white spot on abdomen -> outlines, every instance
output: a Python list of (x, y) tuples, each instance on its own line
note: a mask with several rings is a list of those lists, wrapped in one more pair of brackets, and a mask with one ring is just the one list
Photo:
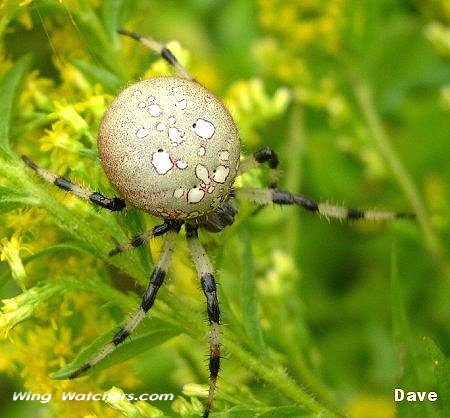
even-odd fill
[(181, 198), (184, 194), (184, 190), (183, 188), (179, 188), (174, 191), (173, 196), (176, 198)]
[(206, 120), (200, 118), (196, 120), (196, 121), (193, 125), (194, 132), (200, 137), (204, 139), (211, 139), (215, 131), (215, 129), (214, 125), (210, 122)]
[(180, 109), (181, 110), (182, 110), (186, 109), (187, 105), (187, 100), (185, 99), (183, 99), (181, 100), (176, 103), (176, 107)]
[(165, 130), (166, 128), (165, 124), (161, 122), (159, 122), (158, 124), (157, 122), (156, 129), (157, 131), (161, 131), (160, 132)]
[(142, 127), (137, 130), (136, 135), (137, 138), (141, 139), (145, 137), (149, 134), (148, 130), (146, 128)]
[(160, 116), (162, 114), (162, 110), (160, 106), (159, 105), (154, 103), (149, 106), (148, 110), (151, 116), (156, 117)]
[(174, 145), (178, 145), (184, 141), (184, 133), (178, 129), (174, 127), (170, 127), (168, 131), (168, 134), (172, 144)]
[(195, 169), (196, 175), (203, 183), (208, 184), (210, 183), (209, 174), (207, 169), (204, 165), (200, 164), (198, 164)]
[(229, 152), (227, 150), (223, 150), (219, 152), (219, 156), (220, 160), (225, 161), (227, 161), (229, 157)]
[(169, 125), (171, 125), (171, 126), (175, 124), (176, 122), (176, 118), (174, 116), (170, 116), (168, 119)]
[(188, 165), (185, 161), (179, 160), (175, 162), (176, 166), (180, 169), (185, 169), (189, 166)]
[(187, 195), (187, 199), (188, 203), (196, 203), (200, 201), (201, 201), (204, 196), (205, 192), (202, 190), (198, 188), (194, 188), (190, 189)]
[(218, 183), (224, 183), (229, 174), (229, 168), (222, 165), (221, 165), (217, 167), (213, 176), (213, 180)]
[(142, 92), (139, 90), (134, 90), (132, 94), (133, 99), (134, 98), (137, 98), (141, 96)]
[(164, 151), (160, 151), (162, 152), (157, 152), (153, 153), (152, 158), (152, 164), (157, 172), (162, 175), (166, 174), (173, 166), (169, 153), (168, 153)]
[(198, 156), (204, 156), (206, 151), (204, 147), (199, 147), (198, 152)]

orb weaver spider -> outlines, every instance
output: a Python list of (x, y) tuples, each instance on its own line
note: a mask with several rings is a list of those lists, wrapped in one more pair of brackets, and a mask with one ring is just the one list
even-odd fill
[[(134, 83), (122, 90), (105, 113), (98, 134), (98, 146), (101, 163), (110, 182), (124, 196), (110, 198), (81, 186), (39, 167), (25, 155), (22, 160), (43, 179), (66, 191), (111, 211), (119, 211), (132, 206), (163, 219), (162, 223), (110, 251), (111, 256), (142, 245), (153, 237), (163, 236), (162, 250), (151, 275), (140, 305), (107, 345), (82, 366), (70, 375), (70, 379), (78, 377), (114, 351), (138, 326), (152, 307), (170, 265), (179, 232), (184, 227), (188, 247), (206, 300), (209, 325), (209, 389), (203, 415), (208, 418), (214, 398), (220, 366), (221, 348), (220, 313), (214, 270), (198, 237), (198, 230), (202, 228), (212, 232), (219, 232), (233, 223), (238, 211), (235, 200), (249, 200), (259, 205), (296, 205), (310, 212), (329, 218), (357, 220), (362, 219), (377, 221), (411, 217), (413, 214), (355, 209), (316, 202), (310, 198), (278, 189), (277, 184), (279, 159), (272, 149), (265, 147), (240, 161), (240, 137), (235, 122), (221, 101), (191, 77), (170, 50), (154, 40), (126, 30), (118, 30), (120, 34), (130, 37), (157, 53), (174, 68), (177, 76), (155, 77)], [(255, 168), (260, 164), (268, 164), (269, 180), (266, 188), (233, 187), (236, 177)]]

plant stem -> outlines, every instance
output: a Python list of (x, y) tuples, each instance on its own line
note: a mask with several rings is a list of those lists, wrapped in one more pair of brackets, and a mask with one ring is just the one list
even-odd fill
[(424, 236), (427, 247), (447, 279), (450, 279), (450, 266), (447, 260), (441, 243), (437, 235), (432, 228), (429, 216), (415, 184), (396, 153), (391, 144), (384, 128), (380, 117), (375, 107), (371, 92), (368, 86), (359, 80), (354, 79), (352, 84), (357, 101), (360, 108), (371, 133), (375, 144), (378, 150), (385, 160), (404, 193), (411, 203)]

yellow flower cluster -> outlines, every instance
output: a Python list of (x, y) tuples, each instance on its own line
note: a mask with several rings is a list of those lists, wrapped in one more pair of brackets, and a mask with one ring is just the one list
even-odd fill
[(259, 0), (258, 2), (260, 23), (266, 31), (284, 39), (285, 45), (291, 50), (306, 50), (311, 48), (318, 48), (332, 55), (338, 53), (340, 46), (340, 33), (343, 20), (343, 13), (346, 0), (332, 0), (328, 1), (316, 0), (295, 0), (287, 2), (282, 0)]
[(290, 92), (285, 88), (281, 88), (277, 89), (271, 98), (266, 91), (266, 87), (261, 79), (249, 79), (235, 82), (229, 89), (224, 100), (228, 108), (239, 126), (239, 130), (247, 145), (252, 148), (259, 142), (256, 129), (264, 123), (281, 115), (285, 112), (290, 100)]

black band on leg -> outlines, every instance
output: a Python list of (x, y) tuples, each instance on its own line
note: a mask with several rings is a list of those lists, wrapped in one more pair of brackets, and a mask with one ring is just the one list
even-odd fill
[(32, 169), (35, 171), (39, 170), (38, 169), (38, 166), (30, 159), (27, 156), (23, 155), (22, 154), (21, 158), (24, 162), (26, 164)]
[(111, 211), (120, 211), (124, 209), (126, 205), (124, 199), (118, 198), (116, 197), (112, 198), (108, 198), (97, 192), (93, 192), (89, 197), (89, 200), (93, 203), (98, 205)]
[(201, 282), (202, 288), (207, 300), (207, 305), (208, 319), (210, 323), (219, 323), (220, 319), (220, 315), (219, 302), (218, 302), (216, 285), (214, 277), (211, 273), (204, 273), (201, 278)]
[(347, 219), (361, 219), (365, 217), (365, 212), (362, 210), (358, 209), (348, 208), (347, 211)]
[(66, 191), (70, 191), (69, 192), (73, 190), (74, 184), (70, 180), (60, 177), (59, 177), (54, 180), (53, 184), (58, 187)]
[(273, 203), (284, 205), (289, 205), (296, 204), (311, 212), (318, 212), (319, 208), (317, 203), (307, 198), (284, 191), (278, 190), (272, 190), (272, 199)]
[(268, 164), (271, 169), (276, 169), (280, 163), (276, 154), (272, 149), (268, 147), (265, 147), (260, 150), (255, 152), (254, 155), (255, 160), (259, 163), (269, 162), (268, 163)]
[(161, 268), (156, 268), (153, 272), (151, 276), (150, 283), (146, 291), (145, 292), (140, 306), (145, 313), (152, 307), (158, 291), (163, 282), (166, 275), (166, 272), (160, 269)]
[(186, 238), (197, 238), (198, 236), (198, 228), (193, 226), (186, 223), (185, 225), (186, 233)]
[(113, 344), (117, 346), (118, 345), (122, 343), (126, 338), (130, 336), (130, 333), (124, 328), (122, 328), (113, 338), (112, 340)]
[(120, 29), (116, 31), (119, 33), (119, 34), (127, 36), (138, 41), (143, 37), (137, 33), (130, 31), (129, 31), (125, 29)]
[(170, 65), (175, 66), (175, 65), (178, 61), (171, 51), (167, 48), (165, 47), (161, 50), (161, 54), (162, 58), (166, 60)]
[(88, 363), (86, 363), (74, 372), (67, 377), (70, 379), (74, 379), (76, 378), (91, 368), (91, 365)]

